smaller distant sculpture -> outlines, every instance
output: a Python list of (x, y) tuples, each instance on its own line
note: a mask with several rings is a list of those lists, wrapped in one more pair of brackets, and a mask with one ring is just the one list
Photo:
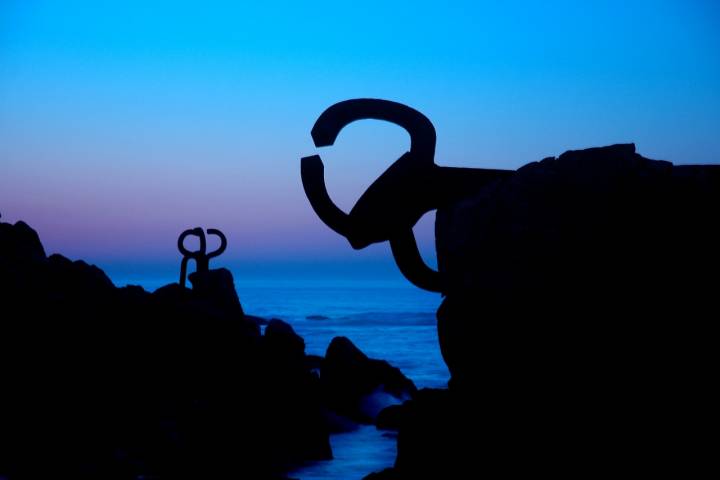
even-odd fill
[[(186, 230), (179, 235), (178, 242), (178, 248), (183, 257), (181, 264), (180, 278), (179, 283), (182, 287), (185, 287), (188, 261), (192, 258), (195, 262), (197, 272), (207, 272), (209, 269), (209, 260), (222, 254), (225, 250), (227, 246), (227, 241), (225, 236), (219, 229), (207, 229), (207, 234), (219, 236), (220, 241), (220, 245), (218, 249), (209, 253), (206, 252), (206, 239), (204, 231), (199, 227)], [(185, 248), (184, 241), (190, 234), (198, 237), (200, 241), (200, 248), (196, 251), (190, 251)]]

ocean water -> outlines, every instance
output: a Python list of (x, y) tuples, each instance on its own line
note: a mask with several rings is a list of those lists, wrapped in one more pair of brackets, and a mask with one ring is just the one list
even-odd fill
[[(419, 387), (446, 387), (450, 375), (440, 354), (437, 336), (435, 313), (441, 301), (440, 295), (422, 291), (405, 282), (364, 279), (360, 280), (331, 278), (325, 279), (239, 278), (236, 274), (236, 289), (246, 313), (267, 318), (279, 318), (289, 323), (305, 340), (307, 354), (324, 355), (328, 345), (335, 336), (346, 336), (371, 358), (383, 359), (397, 367)], [(372, 426), (362, 426), (356, 430), (331, 436), (334, 460), (309, 463), (290, 473), (291, 477), (303, 480), (359, 479), (372, 472), (392, 466), (396, 453), (396, 438), (392, 433), (379, 431)], [(110, 274), (116, 285), (138, 284), (151, 291), (177, 279), (147, 276), (117, 277)]]

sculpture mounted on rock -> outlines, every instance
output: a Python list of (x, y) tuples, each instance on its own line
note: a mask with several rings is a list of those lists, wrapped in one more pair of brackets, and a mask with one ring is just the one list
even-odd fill
[[(687, 474), (688, 465), (709, 465), (714, 458), (697, 426), (706, 424), (720, 400), (706, 380), (717, 376), (717, 367), (707, 358), (713, 347), (720, 262), (720, 221), (720, 165), (677, 165), (640, 156), (632, 143), (572, 151), (527, 164), (515, 171), (439, 167), (434, 164), (435, 130), (427, 117), (406, 106), (385, 100), (359, 99), (334, 104), (319, 117), (311, 133), (317, 147), (331, 145), (343, 127), (358, 119), (379, 119), (398, 124), (410, 133), (412, 147), (370, 186), (347, 215), (332, 203), (325, 188), (322, 163), (318, 155), (301, 159), (302, 182), (311, 205), (320, 219), (357, 249), (388, 239), (400, 271), (416, 286), (446, 295), (437, 311), (439, 347), (451, 374), (448, 390), (416, 395), (406, 408), (398, 439), (398, 456), (393, 472), (381, 478), (465, 478), (468, 471), (559, 474), (570, 478), (586, 472), (613, 474), (619, 471)], [(437, 208), (435, 231), (438, 271), (431, 270), (420, 258), (411, 229), (424, 212)]]
[[(207, 253), (206, 251), (207, 247), (205, 233), (199, 226), (195, 228), (186, 230), (181, 233), (178, 239), (178, 248), (183, 257), (181, 264), (180, 278), (179, 281), (180, 286), (185, 287), (187, 272), (187, 265), (189, 260), (194, 260), (196, 264), (196, 272), (207, 272), (209, 269), (209, 260), (222, 254), (225, 250), (227, 246), (227, 241), (225, 236), (219, 229), (207, 229), (208, 235), (214, 235), (219, 237), (220, 241), (220, 246), (214, 251)], [(189, 251), (184, 245), (185, 239), (191, 235), (199, 237), (200, 245), (198, 251)]]

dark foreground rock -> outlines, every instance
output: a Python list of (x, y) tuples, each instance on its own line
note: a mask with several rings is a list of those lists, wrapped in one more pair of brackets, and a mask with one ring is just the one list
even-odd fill
[(399, 430), (406, 420), (407, 404), (403, 404), (391, 405), (381, 410), (377, 416), (375, 423), (376, 427), (381, 430)]
[(263, 338), (256, 320), (245, 318), (229, 271), (222, 269), (191, 276), (192, 291), (173, 283), (151, 294), (138, 287), (116, 288), (102, 270), (81, 261), (71, 261), (57, 254), (47, 257), (36, 233), (22, 221), (14, 225), (0, 223), (0, 444), (0, 476), (11, 479), (34, 478), (251, 478), (280, 478), (287, 466), (295, 462), (332, 457), (320, 399), (320, 384), (304, 355), (304, 344), (287, 325), (270, 322)]
[(245, 318), (254, 322), (259, 326), (264, 326), (268, 324), (269, 322), (270, 321), (264, 318), (252, 315), (245, 314)]
[(479, 190), (472, 198), (437, 211), (436, 230), (439, 269), (449, 284), (437, 315), (441, 350), (453, 376), (449, 391), (422, 391), (403, 407), (396, 467), (376, 478), (459, 478), (550, 474), (555, 477), (581, 477), (593, 475), (693, 475), (713, 467), (714, 455), (706, 434), (718, 427), (713, 415), (719, 400), (713, 381), (718, 371), (712, 352), (716, 350), (720, 259), (720, 166), (678, 166), (637, 156), (631, 144), (570, 152), (522, 167), (516, 174)]
[(362, 423), (374, 423), (379, 412), (389, 404), (408, 399), (417, 390), (413, 382), (403, 375), (399, 369), (382, 360), (370, 359), (346, 337), (336, 337), (330, 342), (320, 373), (324, 396), (330, 408), (334, 411)]

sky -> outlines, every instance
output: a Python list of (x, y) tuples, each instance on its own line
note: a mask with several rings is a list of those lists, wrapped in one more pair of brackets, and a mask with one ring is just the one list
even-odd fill
[[(228, 236), (228, 251), (212, 263), (253, 271), (322, 271), (396, 275), (386, 243), (357, 252), (316, 218), (303, 193), (299, 173), (300, 157), (320, 153), (325, 161), (328, 189), (335, 202), (348, 211), (367, 186), (410, 146), (407, 134), (397, 126), (370, 120), (346, 127), (333, 147), (315, 149), (309, 133), (317, 116), (334, 102), (357, 97), (385, 98), (410, 105), (432, 119), (438, 133), (437, 165), (511, 169), (571, 149), (634, 142), (640, 154), (677, 163), (719, 163), (720, 153), (720, 2), (713, 0), (593, 1), (343, 2), (197, 2), (0, 0), (0, 211), (3, 221), (24, 220), (38, 230), (48, 251), (85, 259), (114, 272), (176, 272), (180, 258), (175, 245), (179, 232), (190, 227), (220, 228)], [(433, 215), (428, 213), (415, 228), (424, 258), (433, 263)]]

